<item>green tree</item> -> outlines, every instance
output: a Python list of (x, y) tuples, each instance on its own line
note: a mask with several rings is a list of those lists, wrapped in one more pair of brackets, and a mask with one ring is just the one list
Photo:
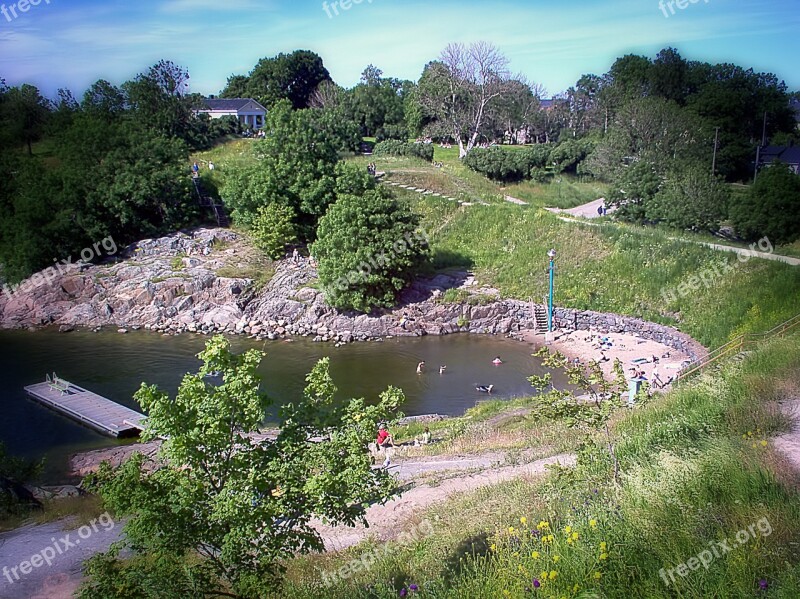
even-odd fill
[[(542, 358), (543, 365), (551, 370), (560, 370), (566, 373), (571, 389), (557, 390), (552, 385), (552, 372), (539, 376), (530, 376), (529, 380), (538, 393), (536, 413), (541, 417), (563, 421), (567, 426), (583, 433), (584, 437), (579, 454), (579, 464), (586, 466), (592, 462), (597, 436), (601, 438), (611, 462), (615, 482), (620, 483), (620, 468), (616, 450), (615, 436), (611, 426), (611, 418), (625, 406), (622, 397), (627, 385), (621, 362), (616, 359), (613, 368), (613, 378), (607, 379), (598, 361), (574, 364), (559, 352), (552, 353), (545, 346), (534, 355)], [(638, 397), (643, 400), (646, 395), (642, 394)]]
[[(87, 570), (90, 575), (81, 591), (81, 598), (108, 597), (174, 599), (221, 596), (257, 599), (279, 584), (283, 561), (299, 553), (323, 550), (323, 542), (312, 520), (351, 526), (363, 521), (368, 505), (385, 501), (396, 492), (394, 479), (383, 469), (373, 469), (366, 446), (374, 436), (376, 422), (390, 418), (403, 399), (402, 391), (389, 387), (374, 406), (362, 400), (335, 401), (336, 388), (328, 372), (328, 358), (319, 361), (308, 376), (305, 393), (280, 409), (281, 426), (275, 439), (259, 433), (271, 400), (259, 391), (258, 366), (264, 355), (254, 348), (236, 356), (223, 336), (211, 339), (199, 356), (203, 363), (197, 374), (186, 374), (174, 399), (154, 386), (142, 385), (135, 398), (149, 414), (143, 439), (165, 439), (152, 461), (138, 454), (115, 470), (106, 463), (90, 483), (118, 517), (126, 517), (124, 544), (135, 558), (122, 563), (114, 553), (93, 558)], [(222, 372), (220, 384), (212, 384), (205, 376), (212, 371)]]
[(747, 194), (734, 197), (730, 212), (730, 218), (738, 235), (748, 239), (756, 239), (767, 236), (774, 245), (794, 242), (800, 238), (800, 177), (792, 172), (786, 165), (776, 163), (759, 172), (756, 183), (752, 185)]
[(611, 193), (609, 195), (609, 204), (618, 208), (617, 215), (623, 219), (642, 222), (646, 218), (648, 206), (659, 191), (662, 180), (653, 164), (646, 161), (639, 161), (621, 172), (612, 185)]
[(711, 231), (719, 230), (720, 222), (727, 216), (729, 195), (728, 187), (721, 178), (712, 176), (708, 169), (698, 166), (692, 166), (668, 173), (662, 186), (645, 208), (646, 215), (649, 220), (660, 220), (675, 228)]
[(311, 252), (319, 262), (319, 276), (329, 305), (342, 309), (351, 309), (367, 312), (376, 307), (391, 307), (396, 303), (397, 293), (409, 283), (414, 274), (431, 258), (425, 235), (417, 229), (418, 219), (406, 204), (398, 201), (381, 187), (359, 195), (342, 195), (330, 208), (319, 224), (317, 241), (312, 245)]
[(227, 86), (221, 93), (222, 97), (252, 97), (269, 109), (281, 100), (288, 100), (294, 109), (307, 108), (316, 89), (324, 81), (330, 81), (331, 77), (320, 56), (308, 50), (297, 50), (289, 54), (281, 53), (274, 57), (261, 59), (247, 77), (233, 76), (229, 78)]
[(41, 96), (39, 90), (31, 85), (25, 84), (17, 88), (11, 88), (6, 91), (2, 105), (3, 113), (0, 117), (4, 121), (2, 127), (9, 131), (12, 142), (26, 147), (29, 155), (32, 155), (32, 144), (40, 139), (44, 133), (51, 106), (48, 100)]
[(296, 239), (296, 234), (294, 222), (295, 214), (290, 207), (275, 203), (259, 206), (257, 213), (253, 220), (252, 231), (255, 241), (255, 245), (264, 251), (270, 258), (277, 259), (283, 257), (287, 244)]
[(282, 100), (269, 112), (265, 126), (267, 137), (254, 145), (257, 164), (232, 170), (226, 178), (221, 192), (224, 200), (231, 207), (234, 218), (245, 225), (250, 225), (260, 206), (277, 203), (291, 207), (295, 211), (298, 234), (307, 239), (313, 238), (317, 221), (334, 199), (335, 167), (338, 160), (338, 141), (327, 129), (318, 127), (314, 109), (294, 111), (288, 101)]

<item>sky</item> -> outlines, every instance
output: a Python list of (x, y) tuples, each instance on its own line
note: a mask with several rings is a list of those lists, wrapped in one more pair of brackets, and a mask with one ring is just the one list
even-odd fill
[(800, 90), (800, 13), (797, 0), (505, 0), (501, 2), (464, 0), (333, 0), (75, 0), (0, 0), (0, 76), (10, 85), (32, 83), (51, 98), (59, 87), (70, 88), (78, 98), (98, 78), (119, 85), (164, 58), (189, 69), (193, 93), (218, 94), (231, 74), (247, 74), (260, 58), (300, 49), (318, 52), (336, 82), (347, 87), (356, 84), (365, 66), (371, 63), (383, 70), (385, 76), (417, 80), (425, 64), (436, 58), (449, 42), (492, 41), (510, 60), (510, 69), (545, 87), (548, 96), (566, 90), (584, 73), (604, 74), (618, 56), (633, 53), (654, 57), (660, 49), (673, 45), (686, 59), (733, 63), (776, 74), (792, 90)]

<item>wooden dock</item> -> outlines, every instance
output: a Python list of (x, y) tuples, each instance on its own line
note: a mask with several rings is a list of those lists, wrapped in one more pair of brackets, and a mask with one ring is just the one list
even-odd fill
[(143, 429), (144, 415), (138, 412), (60, 378), (48, 375), (45, 382), (27, 386), (24, 389), (28, 395), (45, 406), (88, 426), (103, 434), (115, 437), (137, 436)]

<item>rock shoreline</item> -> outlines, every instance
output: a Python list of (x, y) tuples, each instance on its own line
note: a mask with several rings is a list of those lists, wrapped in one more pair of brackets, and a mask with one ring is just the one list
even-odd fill
[[(536, 330), (536, 305), (518, 300), (500, 299), (496, 290), (480, 287), (470, 273), (455, 272), (417, 280), (401, 294), (398, 308), (371, 315), (341, 312), (326, 305), (321, 291), (315, 287), (316, 271), (307, 260), (279, 262), (271, 280), (259, 291), (251, 278), (222, 276), (243, 269), (254, 251), (241, 236), (227, 229), (202, 228), (186, 233), (177, 233), (158, 239), (140, 241), (124, 249), (112, 264), (86, 265), (55, 279), (51, 284), (27, 294), (0, 295), (0, 328), (36, 328), (55, 326), (65, 332), (81, 326), (96, 330), (109, 326), (121, 331), (143, 329), (163, 334), (242, 334), (252, 338), (272, 340), (300, 336), (337, 344), (402, 336), (444, 335), (464, 332), (501, 335), (520, 339), (526, 331)], [(661, 343), (698, 360), (708, 353), (702, 345), (674, 328), (620, 315), (559, 308), (554, 309), (555, 327), (564, 330), (590, 330), (606, 334), (625, 333)], [(445, 303), (440, 300), (447, 289), (462, 289), (467, 300), (459, 303)]]

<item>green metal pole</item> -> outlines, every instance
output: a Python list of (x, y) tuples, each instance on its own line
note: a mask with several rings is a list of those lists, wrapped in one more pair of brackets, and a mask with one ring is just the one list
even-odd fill
[(550, 262), (549, 273), (549, 298), (548, 321), (548, 332), (552, 333), (553, 329), (553, 307), (554, 285), (554, 260), (551, 256)]

